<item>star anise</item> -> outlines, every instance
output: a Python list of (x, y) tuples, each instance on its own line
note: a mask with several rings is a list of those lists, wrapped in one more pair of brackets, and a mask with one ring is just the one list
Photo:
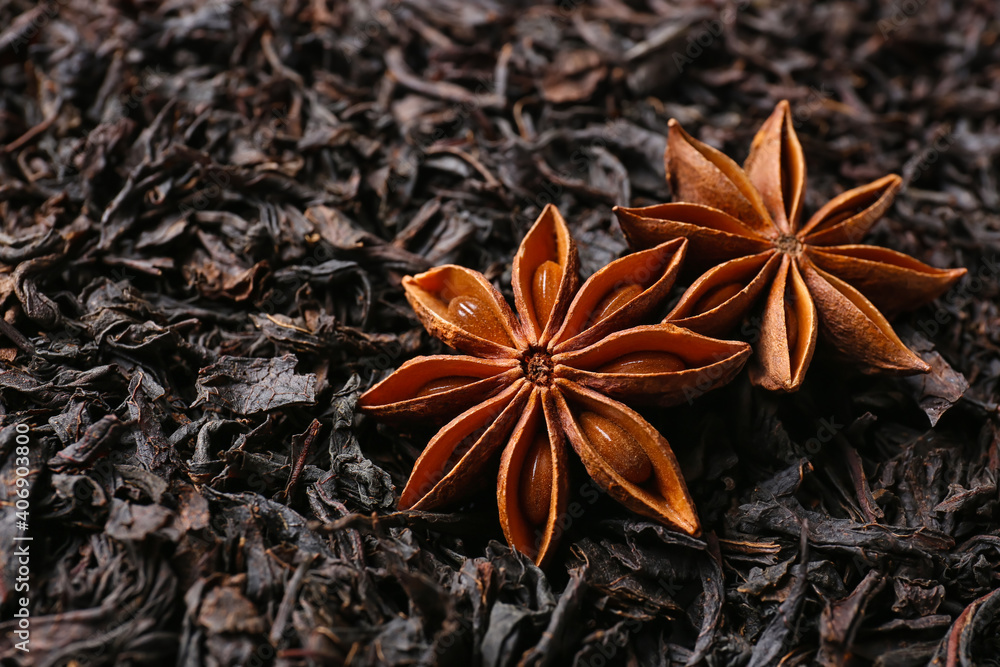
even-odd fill
[(741, 322), (761, 296), (766, 294), (751, 380), (769, 390), (798, 390), (813, 356), (818, 332), (843, 356), (852, 360), (861, 371), (909, 374), (929, 371), (929, 366), (903, 344), (885, 317), (933, 300), (957, 281), (966, 269), (944, 270), (931, 267), (896, 251), (854, 243), (865, 235), (889, 207), (902, 180), (894, 174), (840, 194), (817, 211), (804, 225), (800, 224), (806, 173), (802, 149), (792, 125), (789, 104), (783, 100), (756, 134), (743, 169), (719, 151), (689, 136), (674, 119), (670, 121), (666, 156), (667, 176), (677, 202), (641, 208), (615, 208), (620, 224), (633, 248), (646, 248), (677, 237), (689, 239), (689, 262), (704, 272), (688, 289), (665, 320), (707, 335), (720, 335)]
[(440, 429), (421, 454), (399, 499), (399, 508), (429, 510), (454, 503), (479, 488), (500, 450), (498, 500), (501, 525), (509, 543), (541, 564), (553, 552), (569, 496), (567, 441), (597, 485), (629, 509), (694, 536), (701, 531), (697, 514), (669, 444), (647, 421), (617, 399), (672, 405), (730, 380), (743, 366), (751, 351), (745, 343), (717, 341), (670, 324), (633, 326), (664, 300), (685, 255), (687, 240), (670, 241), (612, 262), (579, 286), (577, 251), (559, 210), (549, 204), (526, 235), (513, 261), (512, 278), (517, 318), (499, 292), (478, 272), (449, 264), (403, 280), (406, 295), (425, 328), (437, 338), (468, 355), (439, 355), (413, 359), (360, 397), (361, 408), (389, 422), (459, 414)]

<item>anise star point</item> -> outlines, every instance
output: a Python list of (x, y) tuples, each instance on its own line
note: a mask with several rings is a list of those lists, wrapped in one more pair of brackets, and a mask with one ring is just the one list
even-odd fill
[(745, 343), (720, 341), (668, 324), (637, 326), (667, 295), (685, 255), (687, 241), (678, 238), (614, 261), (579, 285), (577, 252), (565, 221), (554, 206), (548, 205), (526, 235), (513, 261), (512, 280), (516, 313), (480, 273), (455, 266), (440, 267), (402, 281), (409, 301), (428, 332), (465, 354), (424, 357), (409, 362), (361, 396), (360, 408), (382, 419), (399, 421), (453, 417), (432, 439), (417, 460), (399, 501), (400, 508), (430, 510), (457, 502), (480, 484), (491, 463), (499, 459), (497, 480), (500, 523), (509, 543), (541, 564), (553, 554), (569, 497), (568, 461), (572, 451), (598, 485), (627, 508), (694, 536), (701, 532), (697, 513), (669, 444), (649, 423), (620, 400), (670, 405), (729, 381), (743, 366), (751, 350)]
[(840, 354), (852, 360), (864, 372), (907, 374), (926, 372), (930, 368), (900, 340), (885, 317), (935, 299), (959, 279), (966, 269), (939, 270), (893, 250), (856, 244), (886, 212), (903, 180), (893, 174), (838, 195), (801, 224), (807, 170), (787, 101), (782, 101), (756, 134), (743, 168), (719, 151), (689, 136), (673, 118), (669, 124), (666, 170), (676, 203), (634, 209), (616, 207), (615, 212), (632, 248), (645, 248), (677, 237), (690, 240), (688, 263), (704, 270), (665, 320), (707, 335), (721, 335), (743, 321), (757, 301), (765, 301), (750, 375), (754, 383), (771, 390), (796, 391), (804, 380), (820, 331)]

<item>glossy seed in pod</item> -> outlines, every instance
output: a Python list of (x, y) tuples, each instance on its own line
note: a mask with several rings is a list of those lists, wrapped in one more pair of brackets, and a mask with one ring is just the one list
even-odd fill
[(461, 295), (453, 298), (448, 304), (448, 314), (453, 322), (467, 331), (479, 337), (501, 345), (510, 346), (511, 342), (509, 337), (496, 315), (483, 301), (473, 295)]
[(556, 262), (549, 260), (539, 265), (535, 271), (532, 283), (532, 294), (535, 313), (539, 327), (544, 328), (549, 318), (557, 297), (563, 273), (562, 267)]
[(479, 378), (463, 376), (444, 376), (430, 381), (421, 386), (415, 393), (415, 397), (422, 397), (444, 392), (477, 381)]
[(794, 353), (798, 340), (798, 318), (791, 298), (786, 298), (784, 302), (784, 308), (786, 331), (789, 352)]
[(608, 317), (644, 291), (641, 285), (634, 283), (627, 283), (617, 288), (604, 297), (595, 307), (591, 316), (591, 325), (595, 324)]
[(701, 297), (693, 309), (693, 314), (699, 314), (707, 312), (717, 307), (737, 294), (743, 289), (743, 285), (739, 283), (727, 283), (714, 288)]
[[(459, 464), (462, 459), (470, 450), (477, 440), (477, 434), (473, 434), (468, 436), (458, 443), (452, 451), (441, 467), (434, 469), (424, 469), (419, 479), (419, 484), (415, 485), (422, 487), (425, 493), (433, 488)], [(412, 476), (407, 486), (417, 481)]]
[(639, 444), (630, 434), (612, 420), (593, 412), (582, 412), (579, 417), (580, 426), (591, 446), (608, 464), (617, 473), (633, 484), (641, 484), (650, 478), (652, 471), (651, 463)]
[(662, 351), (639, 351), (626, 354), (598, 367), (596, 372), (605, 373), (628, 374), (655, 374), (680, 371), (686, 369), (686, 363), (677, 355)]
[(522, 467), (519, 484), (519, 498), (524, 515), (532, 525), (542, 525), (546, 523), (550, 510), (553, 472), (552, 456), (548, 436), (543, 434), (537, 436), (526, 455)]

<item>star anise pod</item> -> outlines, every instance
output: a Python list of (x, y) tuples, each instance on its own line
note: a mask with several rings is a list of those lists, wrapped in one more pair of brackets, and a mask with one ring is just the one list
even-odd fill
[(795, 391), (801, 384), (814, 353), (818, 330), (840, 354), (852, 360), (861, 371), (909, 374), (929, 371), (929, 366), (903, 344), (885, 317), (936, 299), (965, 273), (965, 269), (944, 270), (931, 267), (901, 253), (878, 247), (856, 244), (885, 213), (902, 181), (894, 174), (840, 194), (817, 211), (804, 225), (800, 224), (806, 175), (803, 153), (791, 121), (789, 104), (783, 100), (756, 134), (743, 169), (719, 151), (689, 136), (674, 119), (670, 120), (666, 160), (667, 176), (677, 202), (641, 208), (614, 209), (632, 248), (646, 248), (677, 237), (689, 239), (689, 263), (705, 271), (686, 292), (665, 320), (707, 335), (722, 335), (743, 320), (760, 297), (765, 297), (759, 338), (750, 371), (753, 382), (770, 390)]
[(697, 513), (669, 444), (646, 420), (618, 400), (672, 405), (730, 380), (743, 366), (751, 351), (745, 343), (717, 341), (670, 324), (635, 326), (664, 300), (685, 255), (687, 240), (670, 241), (612, 262), (579, 286), (577, 251), (559, 210), (549, 204), (526, 235), (513, 261), (512, 278), (517, 318), (499, 292), (480, 273), (450, 264), (403, 280), (406, 295), (425, 328), (435, 337), (467, 354), (427, 356), (411, 360), (360, 397), (361, 408), (389, 422), (459, 415), (442, 427), (420, 455), (398, 502), (401, 509), (429, 510), (452, 504), (479, 488), (499, 453), (498, 510), (507, 542), (541, 564), (553, 552), (569, 497), (567, 441), (597, 485), (629, 509), (694, 536), (701, 532)]

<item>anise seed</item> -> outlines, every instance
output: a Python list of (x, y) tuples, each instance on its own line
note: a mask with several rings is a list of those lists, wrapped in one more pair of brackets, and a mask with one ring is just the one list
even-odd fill
[(672, 353), (660, 351), (639, 351), (626, 354), (598, 367), (597, 372), (604, 373), (631, 374), (655, 374), (669, 372), (675, 372), (683, 370), (687, 367), (683, 359)]
[(798, 340), (798, 318), (794, 306), (787, 298), (784, 302), (785, 324), (789, 351), (793, 356), (795, 351)]
[(711, 290), (701, 297), (693, 309), (693, 313), (698, 314), (707, 312), (717, 307), (734, 296), (742, 290), (744, 286), (740, 283), (733, 282), (721, 285)]
[(582, 412), (579, 417), (581, 428), (591, 445), (613, 470), (633, 484), (640, 484), (648, 480), (652, 473), (652, 464), (639, 444), (630, 434), (612, 420), (593, 412)]
[(641, 285), (634, 283), (629, 283), (619, 287), (604, 297), (597, 305), (592, 312), (591, 319), (591, 325), (595, 324), (608, 317), (625, 305), (627, 303), (644, 291)]
[(475, 296), (469, 295), (461, 295), (451, 299), (448, 305), (448, 313), (456, 324), (479, 337), (503, 345), (510, 346), (509, 336), (491, 309)]
[(415, 397), (422, 397), (451, 390), (477, 380), (477, 378), (465, 376), (444, 376), (430, 381), (421, 386), (415, 393)]
[[(623, 231), (635, 249), (648, 248), (684, 236), (691, 241), (687, 251), (688, 262), (716, 269), (733, 261), (749, 266), (768, 256), (752, 280), (757, 295), (771, 293), (779, 278), (791, 303), (781, 312), (771, 303), (769, 335), (755, 346), (759, 362), (751, 371), (751, 382), (772, 391), (794, 392), (802, 385), (818, 334), (855, 360), (862, 370), (909, 374), (928, 372), (928, 366), (897, 337), (885, 316), (914, 308), (939, 296), (966, 273), (966, 269), (938, 269), (875, 247), (854, 247), (884, 214), (905, 180), (895, 173), (840, 194), (802, 222), (801, 215), (806, 183), (806, 165), (788, 101), (781, 101), (753, 138), (750, 153), (740, 170), (726, 157), (686, 133), (675, 119), (670, 121), (666, 155), (667, 177), (676, 202), (659, 207), (615, 208)], [(688, 290), (697, 312), (687, 311), (688, 300), (679, 314), (700, 316), (690, 328), (708, 330), (726, 328), (751, 311), (758, 298), (741, 298), (728, 313), (708, 314), (714, 295), (700, 299)], [(779, 317), (785, 317), (785, 330), (772, 330)], [(855, 299), (852, 293), (862, 287), (864, 300)], [(802, 310), (793, 311), (797, 299), (802, 300)], [(795, 362), (783, 363), (788, 354)]]
[(534, 441), (525, 458), (521, 474), (519, 492), (521, 506), (525, 516), (532, 525), (541, 525), (545, 523), (548, 517), (550, 509), (553, 465), (549, 440), (546, 435), (538, 435)]
[[(732, 344), (704, 338), (689, 352), (689, 335), (678, 333), (674, 324), (638, 326), (670, 287), (681, 257), (652, 268), (649, 258), (685, 252), (686, 242), (672, 243), (651, 253), (618, 259), (577, 286), (577, 252), (563, 220), (550, 204), (522, 242), (512, 268), (516, 315), (482, 274), (451, 265), (402, 281), (408, 299), (429, 333), (465, 354), (483, 359), (479, 364), (466, 357), (436, 356), (405, 365), (362, 397), (362, 408), (387, 417), (431, 420), (450, 419), (418, 458), (399, 502), (402, 509), (432, 510), (454, 505), (482, 487), (488, 468), (500, 458), (497, 491), (499, 518), (508, 543), (542, 565), (553, 556), (562, 531), (553, 508), (564, 504), (559, 494), (570, 491), (566, 437), (597, 486), (628, 508), (693, 536), (700, 533), (696, 512), (668, 442), (650, 424), (618, 402), (619, 398), (663, 395), (664, 403), (674, 403), (701, 379), (696, 372), (670, 372), (705, 365), (701, 358), (720, 358), (730, 376), (743, 365), (751, 348), (744, 343), (736, 354)], [(595, 376), (591, 371), (601, 365), (614, 375)]]
[(548, 320), (557, 297), (564, 269), (556, 262), (549, 260), (538, 266), (534, 273), (532, 285), (532, 294), (535, 312), (539, 327), (544, 327)]

